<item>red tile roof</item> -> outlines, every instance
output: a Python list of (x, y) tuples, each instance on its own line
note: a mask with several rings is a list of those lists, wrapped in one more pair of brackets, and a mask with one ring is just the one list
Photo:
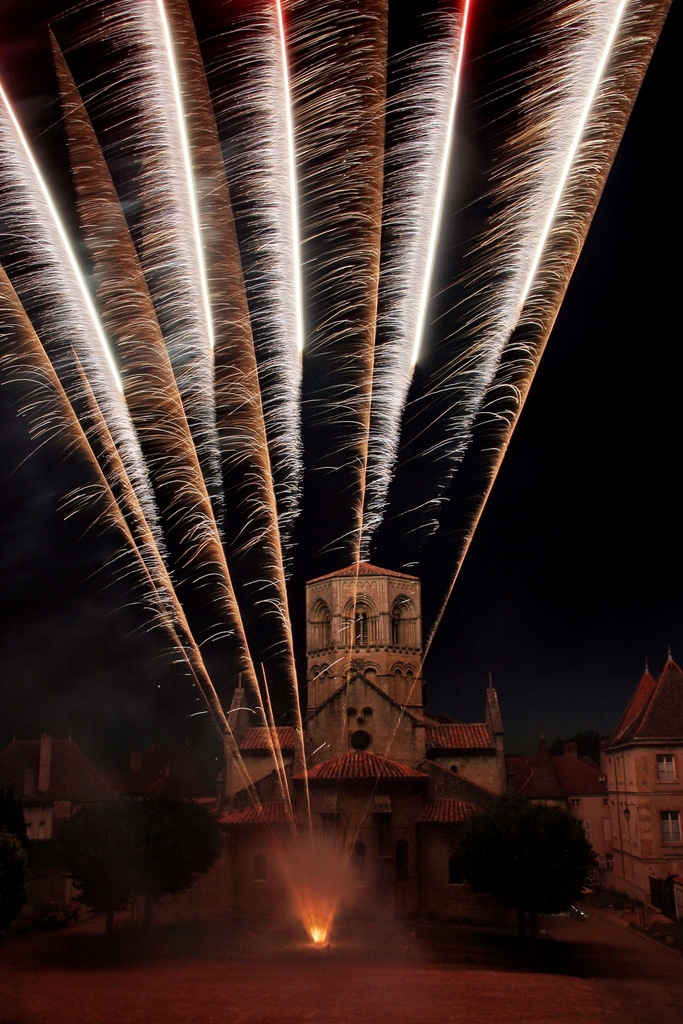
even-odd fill
[(463, 801), (447, 799), (440, 799), (425, 804), (417, 820), (424, 823), (438, 823), (451, 824), (467, 820), (473, 812), (473, 805)]
[(313, 583), (336, 577), (353, 577), (357, 575), (360, 577), (373, 576), (388, 576), (411, 580), (418, 580), (415, 576), (399, 572), (378, 567), (366, 562), (358, 562), (336, 571), (320, 576), (308, 582)]
[(292, 816), (288, 805), (280, 801), (270, 801), (252, 805), (241, 810), (225, 813), (220, 816), (219, 820), (221, 824), (231, 826), (277, 824), (292, 823)]
[(567, 799), (573, 796), (607, 795), (606, 781), (599, 766), (588, 757), (579, 757), (573, 754), (550, 755), (543, 739), (536, 757), (510, 757), (506, 759), (508, 771), (512, 776), (511, 787), (514, 792), (520, 792), (532, 799)]
[(174, 797), (192, 797), (213, 795), (215, 791), (215, 781), (213, 774), (204, 770), (197, 760), (192, 748), (187, 745), (152, 745), (147, 752), (131, 752), (131, 764), (137, 755), (138, 765), (127, 770), (104, 770), (100, 773), (112, 787), (123, 795), (149, 795), (156, 794)]
[(485, 722), (472, 724), (450, 724), (426, 725), (425, 734), (426, 750), (431, 751), (442, 750), (446, 751), (483, 750), (495, 752), (495, 745)]
[(656, 683), (647, 671), (642, 678), (617, 728), (605, 745), (606, 749), (627, 742), (635, 743), (652, 741), (667, 742), (680, 742), (683, 735), (683, 671), (670, 656)]
[[(403, 764), (366, 751), (353, 750), (345, 754), (316, 765), (307, 772), (308, 780), (312, 782), (328, 780), (391, 779), (427, 779), (426, 775)], [(294, 778), (303, 779), (305, 775), (299, 775)]]
[[(13, 780), (12, 786), (16, 796), (24, 802), (37, 801), (54, 802), (58, 801), (93, 802), (114, 799), (119, 795), (104, 779), (71, 738), (62, 740), (45, 737), (46, 750), (49, 744), (49, 779), (45, 789), (40, 789), (41, 776), (40, 769), (41, 740), (13, 740), (0, 754), (0, 771), (4, 777)], [(32, 779), (32, 792), (27, 792), (26, 785), (28, 778)]]
[(294, 751), (296, 735), (293, 727), (277, 727), (274, 731), (264, 727), (252, 727), (248, 729), (239, 745), (240, 751), (256, 751), (271, 752), (273, 744), (276, 749), (289, 752)]

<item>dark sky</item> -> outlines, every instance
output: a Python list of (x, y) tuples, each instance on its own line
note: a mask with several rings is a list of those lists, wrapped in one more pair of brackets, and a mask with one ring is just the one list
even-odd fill
[[(683, 660), (683, 608), (679, 481), (680, 440), (679, 355), (677, 225), (680, 218), (679, 164), (676, 145), (681, 90), (674, 69), (681, 38), (680, 0), (676, 0), (643, 85), (542, 362), (425, 667), (428, 707), (466, 721), (481, 719), (489, 673), (498, 691), (510, 752), (532, 752), (542, 731), (549, 738), (588, 728), (609, 734), (646, 664), (658, 674), (670, 648), (675, 659)], [(65, 475), (72, 471), (49, 445), (28, 457), (27, 427), (4, 398), (0, 403), (2, 518), (0, 537), (0, 744), (44, 730), (63, 736), (71, 728), (86, 750), (111, 758), (123, 745), (140, 746), (199, 726), (190, 720), (177, 723), (175, 697), (178, 687), (162, 645), (138, 629), (135, 612), (127, 607), (125, 588), (109, 583), (101, 567), (105, 542), (76, 522), (65, 522), (58, 508)], [(106, 729), (116, 723), (110, 743)]]

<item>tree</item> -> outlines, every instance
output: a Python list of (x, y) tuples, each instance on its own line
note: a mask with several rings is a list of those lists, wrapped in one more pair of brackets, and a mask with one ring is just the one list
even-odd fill
[(477, 810), (461, 828), (454, 853), (463, 876), (475, 892), (490, 893), (500, 904), (517, 910), (520, 937), (525, 937), (528, 914), (532, 937), (536, 934), (538, 913), (557, 913), (566, 909), (579, 898), (595, 862), (595, 855), (580, 823), (562, 808), (533, 803), (524, 797), (506, 795), (494, 798), (482, 809)]
[(127, 908), (136, 893), (135, 845), (131, 827), (130, 801), (113, 801), (107, 804), (82, 806), (62, 827), (57, 840), (57, 855), (70, 873), (75, 885), (80, 891), (76, 898), (94, 913), (105, 913), (105, 929), (108, 934), (113, 930), (114, 912)]
[(134, 828), (138, 882), (138, 890), (144, 897), (143, 926), (148, 930), (151, 926), (153, 904), (166, 894), (176, 894), (187, 890), (199, 875), (206, 872), (218, 858), (220, 851), (220, 831), (216, 820), (204, 806), (194, 802), (163, 797), (148, 797), (133, 805)]
[(28, 836), (21, 801), (16, 798), (11, 788), (7, 791), (0, 789), (0, 830), (5, 830), (17, 837), (25, 850), (28, 849)]
[(26, 902), (26, 887), (28, 868), (28, 859), (26, 851), (17, 836), (5, 829), (0, 829), (0, 931), (4, 930), (15, 918)]
[(148, 930), (151, 926), (153, 904), (165, 895), (183, 892), (216, 861), (220, 851), (220, 834), (218, 824), (206, 808), (191, 801), (149, 796), (139, 801), (125, 800), (83, 807), (62, 827), (58, 843), (58, 852), (80, 892), (77, 899), (96, 913), (106, 913), (106, 932), (112, 931), (115, 911), (125, 909), (138, 894), (144, 897), (143, 925)]

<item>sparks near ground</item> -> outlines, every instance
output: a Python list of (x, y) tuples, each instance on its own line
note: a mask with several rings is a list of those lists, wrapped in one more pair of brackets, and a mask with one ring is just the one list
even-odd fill
[[(443, 571), (428, 634), (433, 635), (536, 369), (670, 3), (659, 0), (551, 2), (507, 20), (491, 93), (472, 98), (478, 61), (485, 57), (487, 4), (439, 2), (408, 16), (383, 0), (266, 0), (218, 5), (182, 0), (97, 0), (54, 19), (52, 45), (73, 189), (57, 207), (34, 152), (35, 126), (20, 123), (6, 82), (0, 107), (1, 372), (38, 443), (81, 458), (81, 482), (62, 498), (64, 510), (117, 536), (115, 568), (152, 628), (160, 631), (225, 741), (226, 756), (238, 758), (227, 711), (239, 678), (249, 701), (272, 727), (283, 712), (294, 725), (305, 767), (296, 662), (300, 655), (288, 608), (301, 606), (302, 581), (365, 559), (417, 574), (438, 543)], [(491, 151), (466, 203), (450, 194), (464, 139), (485, 124)], [(480, 461), (476, 490), (459, 496), (459, 522), (445, 542), (439, 531), (464, 459)], [(334, 915), (334, 899), (316, 908), (302, 895), (302, 910), (319, 942)], [(473, 230), (466, 214), (475, 205), (483, 214)]]

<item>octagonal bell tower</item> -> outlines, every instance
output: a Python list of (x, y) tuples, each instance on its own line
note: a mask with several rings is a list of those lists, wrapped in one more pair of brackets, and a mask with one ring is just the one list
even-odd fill
[(421, 710), (423, 701), (421, 670), (422, 654), (420, 584), (418, 577), (379, 568), (367, 563), (360, 563), (313, 580), (306, 586), (307, 709), (311, 714), (354, 675), (360, 673), (398, 704), (408, 709)]

